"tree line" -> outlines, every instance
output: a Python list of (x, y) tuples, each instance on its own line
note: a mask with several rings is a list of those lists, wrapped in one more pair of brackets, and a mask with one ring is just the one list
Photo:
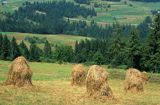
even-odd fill
[(152, 72), (160, 72), (160, 18), (160, 14), (159, 14), (155, 17), (154, 21), (150, 27), (149, 33), (146, 39), (142, 40), (141, 40), (140, 36), (140, 32), (138, 31), (138, 27), (132, 27), (130, 33), (127, 38), (123, 33), (119, 25), (115, 25), (118, 26), (114, 28), (114, 32), (111, 35), (109, 39), (101, 39), (83, 40), (79, 42), (77, 40), (73, 49), (71, 46), (59, 45), (55, 45), (52, 47), (50, 43), (46, 40), (44, 44), (44, 48), (42, 49), (38, 48), (36, 44), (37, 43), (30, 43), (30, 47), (28, 48), (23, 41), (18, 45), (15, 38), (13, 37), (10, 41), (7, 36), (4, 36), (0, 35), (0, 59), (5, 60), (12, 60), (18, 56), (21, 55), (25, 56), (25, 57), (31, 61), (60, 62), (58, 63), (66, 62), (77, 63), (102, 64), (106, 64), (110, 66), (110, 67), (119, 68), (133, 67), (138, 69), (140, 70), (144, 70)]
[(31, 41), (29, 45), (26, 45), (24, 41), (23, 40), (18, 44), (17, 45), (17, 41), (15, 37), (12, 37), (11, 39), (6, 36), (8, 35), (4, 35), (0, 34), (0, 59), (3, 60), (13, 60), (17, 57), (19, 56), (23, 56), (29, 60), (31, 61), (42, 62), (42, 61), (45, 62), (69, 62), (73, 61), (72, 58), (73, 54), (73, 50), (71, 46), (59, 45), (52, 46), (48, 41), (49, 40), (45, 40), (43, 48), (40, 48), (36, 45), (39, 43), (33, 42)]

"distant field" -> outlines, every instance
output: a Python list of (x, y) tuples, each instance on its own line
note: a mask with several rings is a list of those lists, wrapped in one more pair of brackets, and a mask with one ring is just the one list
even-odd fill
[[(116, 99), (114, 100), (109, 100), (103, 101), (96, 99), (94, 99), (87, 97), (86, 90), (85, 86), (80, 87), (74, 86), (72, 87), (70, 83), (70, 76), (73, 65), (74, 64), (61, 64), (61, 65), (54, 63), (44, 63), (30, 62), (29, 65), (30, 65), (33, 72), (33, 81), (34, 87), (26, 88), (20, 88), (9, 86), (2, 86), (1, 83), (2, 83), (6, 80), (8, 71), (8, 68), (11, 62), (7, 61), (0, 61), (0, 105), (159, 105), (160, 99), (159, 100), (160, 94), (160, 74), (151, 74), (150, 73), (152, 82), (150, 82), (146, 85), (144, 86), (145, 90), (143, 93), (137, 94), (132, 94), (130, 93), (124, 94), (123, 87), (123, 82), (125, 74), (125, 71), (120, 69), (109, 69), (108, 72), (110, 73), (109, 82), (111, 88), (112, 88), (114, 95)], [(157, 77), (158, 82), (152, 81)], [(90, 68), (86, 65), (86, 69)], [(103, 67), (107, 68), (106, 66)]]
[[(42, 38), (46, 37), (49, 42), (53, 44), (60, 44), (74, 46), (74, 45), (76, 41), (80, 41), (83, 40), (88, 39), (90, 40), (91, 38), (80, 36), (65, 35), (61, 34), (56, 35), (50, 34), (51, 35), (46, 34), (48, 35), (44, 34), (37, 34), (23, 33), (9, 32), (0, 32), (1, 33), (4, 35), (6, 35), (10, 38), (12, 38), (14, 36), (17, 40), (18, 43), (25, 39), (25, 37), (29, 36), (30, 37), (37, 37)], [(44, 46), (40, 44), (39, 44), (39, 46)], [(25, 43), (29, 44), (28, 42)]]
[[(127, 23), (136, 24), (142, 22), (145, 18), (147, 16), (151, 16), (151, 10), (160, 9), (160, 2), (154, 3), (150, 3), (134, 2), (127, 2), (128, 4), (124, 4), (124, 2), (100, 2), (100, 4), (105, 4), (103, 3), (110, 4), (111, 6), (111, 7), (107, 9), (107, 10), (106, 12), (106, 8), (96, 8), (97, 13), (98, 11), (98, 16), (93, 18), (95, 21), (100, 22), (112, 23), (118, 21), (116, 22), (123, 23)], [(132, 4), (134, 6), (129, 6), (129, 4)]]

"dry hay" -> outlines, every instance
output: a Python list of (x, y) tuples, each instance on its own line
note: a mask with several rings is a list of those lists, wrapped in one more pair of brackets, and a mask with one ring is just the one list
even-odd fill
[(71, 74), (72, 79), (71, 80), (71, 84), (74, 85), (84, 85), (85, 83), (86, 75), (84, 66), (82, 64), (78, 64), (74, 66)]
[(147, 72), (143, 71), (141, 76), (142, 76), (143, 83), (146, 84), (147, 84), (149, 80), (149, 76), (148, 76)]
[(21, 57), (18, 57), (13, 61), (11, 65), (8, 73), (8, 77), (5, 83), (3, 84), (6, 85), (12, 85), (20, 87), (23, 86), (32, 86), (31, 78), (32, 76), (32, 71), (30, 69), (29, 64), (28, 66), (27, 61), (24, 57), (20, 56)]
[(129, 91), (134, 92), (141, 92), (145, 89), (143, 89), (143, 85), (147, 83), (148, 79), (148, 76), (146, 72), (141, 72), (138, 70), (133, 68), (129, 68), (126, 73), (126, 75), (124, 83), (124, 88), (125, 92)]
[(104, 98), (104, 97), (106, 98), (113, 97), (113, 94), (111, 88), (109, 86), (108, 82), (107, 82), (109, 74), (105, 69), (97, 65), (92, 65), (94, 66), (91, 66), (88, 72), (86, 79), (86, 83), (87, 91), (91, 97), (92, 96), (98, 98)]

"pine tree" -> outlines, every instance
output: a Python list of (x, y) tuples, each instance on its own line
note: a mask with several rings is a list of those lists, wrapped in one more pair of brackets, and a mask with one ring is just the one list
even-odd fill
[(128, 61), (129, 65), (129, 66), (139, 69), (140, 69), (140, 65), (141, 53), (141, 49), (140, 38), (136, 28), (133, 28), (131, 32), (131, 33), (128, 44), (128, 50), (127, 48), (128, 52), (129, 62)]
[(44, 56), (48, 58), (49, 57), (51, 57), (52, 51), (50, 43), (46, 40), (44, 47)]
[(5, 35), (2, 41), (2, 49), (1, 47), (2, 51), (2, 52), (0, 56), (1, 59), (5, 60), (9, 59), (10, 55), (10, 52), (9, 51), (11, 47), (10, 46), (10, 42), (7, 36)]
[(15, 38), (13, 37), (10, 44), (11, 45), (10, 54), (10, 59), (12, 60), (21, 55), (20, 52), (20, 50), (18, 46)]
[(31, 43), (29, 53), (30, 51), (30, 60), (33, 61), (40, 61), (40, 51), (38, 47), (37, 48), (36, 44)]
[(103, 56), (100, 51), (98, 51), (94, 54), (93, 59), (93, 60), (96, 64), (100, 65), (105, 63), (104, 62)]
[(3, 38), (2, 34), (0, 34), (0, 56), (2, 52), (2, 50)]
[(76, 55), (80, 52), (79, 48), (79, 44), (77, 40), (76, 40), (75, 44), (75, 48), (74, 52)]
[(23, 56), (27, 59), (29, 59), (30, 54), (28, 49), (24, 42), (23, 43), (23, 39), (19, 45), (20, 51), (22, 56)]
[(125, 43), (123, 39), (122, 41), (122, 37), (121, 30), (117, 29), (115, 33), (113, 33), (109, 48), (108, 52), (109, 50), (110, 61), (112, 66), (115, 67), (121, 65), (123, 62), (124, 64), (124, 57), (125, 59), (124, 55)]
[(147, 49), (146, 54), (144, 59), (144, 63), (143, 64), (146, 69), (151, 71), (152, 69), (154, 72), (158, 72), (158, 69), (160, 72), (160, 14), (157, 14), (154, 20), (154, 21), (153, 25), (151, 29), (151, 33), (149, 35), (147, 44), (146, 49)]
[(64, 62), (71, 62), (73, 59), (73, 51), (72, 47), (68, 46), (65, 46), (61, 45), (62, 46), (58, 46), (55, 48), (54, 55), (54, 56), (57, 61), (61, 63)]
[(85, 62), (87, 59), (87, 49), (85, 48), (86, 46), (85, 47), (85, 42), (83, 39), (82, 41), (78, 43), (79, 42), (76, 42), (75, 47), (75, 62), (80, 63)]

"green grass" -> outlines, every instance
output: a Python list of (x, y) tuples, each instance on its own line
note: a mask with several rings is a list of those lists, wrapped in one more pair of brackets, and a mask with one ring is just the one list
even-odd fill
[[(154, 3), (149, 3), (133, 2), (128, 2), (128, 4), (126, 5), (122, 2), (108, 2), (102, 1), (104, 2), (96, 1), (94, 2), (98, 2), (100, 4), (110, 4), (111, 6), (111, 8), (108, 8), (108, 11), (106, 11), (106, 8), (95, 8), (96, 12), (97, 10), (98, 15), (95, 17), (91, 19), (92, 21), (92, 19), (96, 21), (96, 22), (100, 22), (111, 23), (118, 21), (117, 22), (124, 24), (124, 23), (129, 24), (137, 24), (141, 22), (145, 19), (146, 16), (151, 16), (151, 10), (160, 9), (160, 2)], [(130, 3), (131, 5), (132, 3), (133, 7), (129, 6)], [(115, 19), (116, 17), (116, 21)]]
[[(17, 40), (18, 43), (25, 39), (25, 37), (29, 36), (30, 37), (37, 37), (42, 38), (46, 37), (49, 42), (53, 44), (61, 44), (65, 45), (74, 46), (74, 45), (76, 41), (79, 41), (87, 39), (91, 40), (89, 39), (92, 39), (88, 37), (78, 36), (67, 35), (61, 34), (56, 35), (50, 34), (51, 35), (47, 34), (35, 34), (25, 33), (9, 32), (0, 32), (1, 33), (4, 35), (6, 35), (10, 38), (12, 38), (14, 36)], [(43, 47), (43, 44), (37, 44), (41, 47)], [(26, 42), (27, 45), (29, 45), (29, 42)]]
[[(21, 88), (10, 86), (4, 86), (0, 85), (0, 105), (159, 105), (160, 99), (159, 100), (160, 94), (160, 74), (149, 74), (152, 75), (151, 78), (152, 81), (145, 85), (145, 91), (141, 93), (137, 94), (133, 94), (129, 93), (125, 94), (123, 90), (123, 83), (125, 72), (124, 70), (114, 69), (108, 69), (109, 75), (110, 73), (109, 81), (110, 87), (111, 87), (115, 97), (115, 100), (109, 100), (109, 99), (104, 101), (97, 99), (89, 98), (87, 95), (85, 86), (79, 87), (75, 86), (71, 86), (70, 81), (70, 76), (73, 65), (74, 64), (64, 64), (60, 65), (55, 63), (44, 63), (30, 62), (29, 64), (33, 72), (33, 78), (32, 78), (34, 86), (32, 87), (25, 87)], [(0, 83), (2, 83), (6, 80), (8, 71), (8, 68), (11, 62), (7, 61), (0, 61)], [(86, 69), (90, 68), (86, 65)], [(107, 65), (103, 67), (107, 68)], [(155, 77), (157, 78), (155, 82)]]
[[(151, 10), (155, 10), (160, 9), (160, 2), (152, 3), (135, 2), (129, 2), (128, 0), (128, 4), (124, 4), (123, 2), (109, 2), (98, 0), (93, 0), (92, 2), (92, 6), (96, 1), (99, 5), (100, 4), (104, 5), (104, 7), (100, 7), (96, 8), (94, 7), (97, 13), (97, 16), (92, 18), (88, 18), (87, 21), (95, 20), (97, 22), (103, 25), (104, 24), (112, 24), (114, 22), (118, 22), (124, 24), (138, 24), (144, 20), (146, 16), (152, 16), (151, 11)], [(110, 4), (111, 6), (111, 8), (107, 8), (107, 5)], [(91, 7), (87, 5), (86, 5), (82, 5), (89, 8)], [(131, 4), (134, 6), (129, 6), (129, 4)], [(79, 18), (80, 20), (81, 20), (81, 18)], [(82, 19), (82, 20), (86, 20), (84, 19)], [(74, 20), (76, 20), (75, 18)], [(107, 9), (107, 12), (106, 10)]]

